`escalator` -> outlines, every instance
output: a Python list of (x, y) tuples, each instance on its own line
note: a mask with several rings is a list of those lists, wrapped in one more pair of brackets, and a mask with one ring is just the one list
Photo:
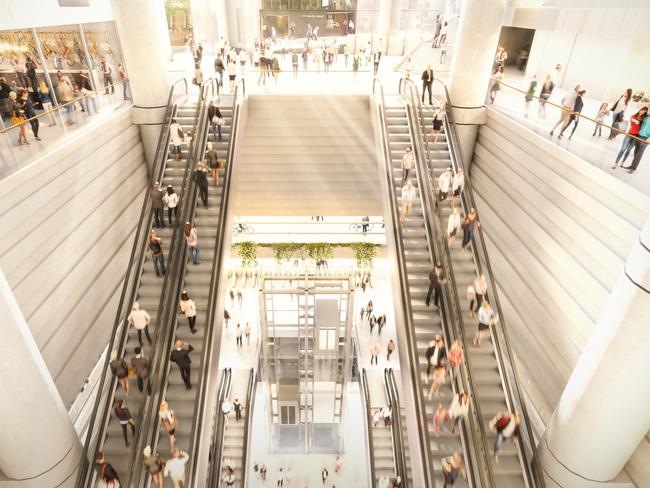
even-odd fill
[[(461, 455), (468, 474), (468, 481), (459, 480), (456, 486), (482, 486), (476, 480), (482, 477), (474, 450), (473, 427), (463, 422), (460, 436), (455, 436), (444, 430), (438, 436), (434, 431), (432, 421), (434, 411), (439, 401), (447, 408), (456, 390), (461, 389), (472, 393), (469, 385), (446, 382), (439, 390), (439, 396), (433, 401), (428, 400), (429, 389), (426, 380), (427, 363), (424, 352), (437, 333), (441, 335), (448, 349), (454, 338), (450, 323), (448, 298), (444, 296), (439, 309), (433, 306), (427, 307), (425, 303), (429, 282), (428, 276), (434, 262), (438, 261), (436, 256), (434, 231), (423, 210), (427, 195), (421, 192), (423, 177), (416, 169), (411, 171), (408, 178), (416, 189), (417, 195), (410, 216), (406, 218), (404, 228), (399, 226), (402, 180), (401, 159), (407, 147), (416, 148), (411, 137), (409, 115), (404, 103), (397, 101), (386, 107), (382, 90), (378, 101), (380, 124), (383, 134), (387, 167), (386, 172), (397, 254), (400, 289), (408, 344), (406, 349), (410, 365), (410, 380), (417, 397), (414, 406), (418, 425), (420, 456), (425, 468), (423, 473), (426, 486), (433, 487), (439, 482), (442, 459), (457, 452)], [(380, 86), (378, 79), (373, 86)]]
[[(445, 258), (450, 271), (450, 289), (454, 293), (465, 351), (466, 360), (473, 378), (475, 407), (481, 418), (480, 430), (483, 444), (483, 451), (491, 454), (496, 435), (489, 430), (489, 422), (499, 411), (520, 412), (522, 419), (519, 445), (507, 441), (499, 454), (499, 462), (489, 459), (487, 465), (491, 486), (509, 488), (544, 486), (537, 465), (533, 463), (534, 440), (517, 380), (516, 368), (510, 348), (505, 325), (480, 227), (471, 242), (471, 252), (463, 251), (460, 237), (450, 244), (443, 238)], [(430, 188), (437, 188), (437, 178), (450, 167), (456, 172), (464, 166), (453, 120), (453, 111), (446, 88), (447, 113), (443, 132), (435, 145), (427, 140), (425, 120), (432, 120), (433, 109), (422, 105), (415, 85), (411, 92), (410, 101), (417, 115), (414, 126), (425, 152), (426, 173), (430, 178)], [(491, 334), (486, 334), (480, 347), (473, 345), (473, 338), (478, 326), (478, 320), (469, 316), (469, 304), (466, 290), (480, 274), (485, 274), (488, 285), (488, 297), (500, 319), (499, 323), (491, 328)], [(465, 189), (461, 195), (460, 204), (461, 216), (466, 215), (475, 207), (469, 175), (465, 175)], [(438, 204), (435, 212), (440, 229), (446, 229), (451, 209), (450, 200)]]
[[(129, 363), (139, 342), (135, 328), (127, 326), (126, 320), (135, 302), (150, 315), (149, 330), (154, 344), (164, 326), (164, 301), (165, 291), (173, 281), (172, 269), (174, 262), (174, 236), (178, 231), (177, 226), (168, 226), (157, 230), (157, 234), (163, 241), (167, 275), (157, 277), (150, 259), (146, 257), (149, 232), (153, 225), (153, 212), (149, 195), (150, 184), (146, 189), (142, 210), (125, 279), (107, 355), (114, 351)], [(100, 450), (104, 452), (105, 458), (116, 470), (121, 480), (125, 481), (129, 478), (130, 465), (136, 443), (129, 427), (128, 432), (129, 446), (125, 446), (121, 427), (113, 412), (116, 401), (122, 398), (139, 428), (141, 408), (145, 395), (139, 392), (135, 381), (130, 381), (129, 396), (125, 394), (110, 370), (107, 357), (89, 425), (83, 452), (83, 458), (76, 483), (77, 487), (96, 486), (94, 460)], [(196, 107), (187, 96), (187, 81), (181, 78), (171, 87), (154, 161), (151, 183), (158, 181), (162, 190), (171, 184), (182, 201), (185, 188), (182, 177), (190, 163), (188, 144), (183, 144), (180, 161), (169, 150), (169, 127), (174, 117), (186, 132), (194, 129)], [(151, 358), (152, 345), (142, 333), (142, 353), (144, 358)], [(185, 95), (179, 95), (176, 87), (184, 84)]]
[[(236, 124), (238, 119), (237, 90), (232, 98), (231, 108), (220, 107), (225, 122), (221, 130), (227, 141), (227, 146), (217, 144), (219, 160), (225, 159), (225, 166), (221, 171), (219, 182), (216, 186), (209, 175), (208, 203), (205, 207), (199, 196), (199, 188), (192, 178), (190, 183), (182, 220), (191, 222), (197, 229), (200, 252), (200, 264), (193, 264), (186, 246), (180, 249), (176, 283), (170, 301), (169, 326), (154, 364), (154, 396), (146, 407), (140, 448), (149, 445), (160, 452), (169, 452), (169, 439), (157, 420), (160, 402), (166, 401), (177, 415), (176, 447), (188, 453), (190, 458), (186, 468), (186, 478), (188, 486), (199, 486), (205, 474), (197, 472), (197, 459), (202, 441), (204, 408), (206, 400), (210, 367), (219, 361), (219, 341), (215, 342), (215, 330), (219, 328), (222, 314), (216, 313), (226, 243), (229, 239), (226, 223), (231, 179), (233, 142), (236, 135)], [(207, 103), (209, 89), (214, 88), (215, 80), (208, 80), (201, 87), (200, 99), (202, 104), (195, 136), (194, 161), (202, 160), (208, 142), (217, 143), (209, 130)], [(186, 388), (178, 367), (169, 359), (178, 339), (192, 346), (191, 359), (191, 388)], [(175, 313), (179, 308), (180, 296), (183, 291), (187, 292), (196, 305), (196, 333), (192, 333), (184, 315)], [(137, 486), (144, 486), (146, 476), (141, 463), (136, 463), (136, 474), (134, 478)]]
[(406, 418), (406, 410), (401, 404), (396, 379), (392, 368), (388, 368), (384, 370), (384, 380), (386, 396), (392, 408), (392, 426), (391, 426), (396, 463), (398, 468), (397, 473), (401, 479), (403, 487), (413, 487), (412, 473), (412, 469), (410, 465), (410, 457), (407, 434), (405, 426)]

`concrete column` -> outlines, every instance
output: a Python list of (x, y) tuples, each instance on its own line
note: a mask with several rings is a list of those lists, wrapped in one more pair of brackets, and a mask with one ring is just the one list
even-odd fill
[(374, 32), (377, 36), (387, 39), (390, 32), (391, 17), (393, 1), (391, 0), (378, 0), (379, 7), (377, 13), (377, 21), (376, 26)]
[(134, 100), (133, 122), (139, 125), (147, 162), (151, 170), (169, 92), (167, 64), (171, 57), (171, 48), (163, 0), (113, 0), (114, 9), (122, 46), (123, 53), (129, 77), (130, 89)]
[(479, 125), (487, 122), (484, 103), (500, 32), (501, 23), (507, 0), (465, 0), (462, 5), (458, 30), (455, 37), (455, 44), (450, 73), (449, 90), (459, 137), (466, 165), (471, 163)]
[[(650, 387), (646, 381), (650, 367), (650, 336), (648, 332), (650, 304), (650, 220), (647, 221), (635, 245), (568, 382), (549, 424), (538, 453), (545, 471), (555, 482), (549, 486), (577, 488), (596, 486), (604, 486), (603, 482), (615, 479), (650, 428)], [(632, 486), (615, 482), (606, 486)]]
[(0, 482), (1, 486), (30, 487), (61, 486), (66, 487), (74, 485), (74, 475), (80, 460), (81, 445), (51, 376), (7, 282), (4, 275), (0, 270), (0, 323), (2, 327), (2, 337), (0, 344), (0, 431), (4, 440), (0, 445), (0, 468), (6, 477), (14, 481)]

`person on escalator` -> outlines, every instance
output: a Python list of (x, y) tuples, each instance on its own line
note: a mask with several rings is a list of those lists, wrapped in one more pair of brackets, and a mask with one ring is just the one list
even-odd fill
[(407, 147), (405, 152), (402, 158), (401, 164), (402, 174), (402, 183), (406, 182), (408, 178), (410, 172), (413, 167), (414, 161), (414, 156), (411, 148)]
[(202, 201), (205, 208), (208, 208), (208, 185), (207, 170), (204, 164), (200, 161), (199, 161), (194, 172), (194, 179), (199, 189)]
[(214, 101), (210, 101), (208, 109), (208, 118), (210, 121), (210, 125), (212, 133), (215, 139), (221, 141), (222, 139), (222, 127), (225, 121), (222, 114), (219, 109), (217, 105)]
[(469, 246), (473, 236), (474, 231), (476, 227), (480, 227), (480, 222), (477, 216), (476, 208), (471, 208), (469, 213), (466, 217), (462, 225), (463, 231), (463, 237), (462, 246), (463, 250), (470, 251)]
[(217, 152), (213, 147), (213, 143), (208, 143), (205, 158), (208, 164), (208, 166), (212, 173), (214, 185), (218, 187), (219, 181), (219, 171), (220, 167), (218, 159)]
[(164, 471), (165, 476), (168, 476), (172, 481), (175, 488), (185, 488), (185, 468), (186, 464), (189, 459), (189, 455), (185, 452), (179, 449), (174, 449), (172, 452), (172, 458), (168, 460), (165, 466)]
[(462, 365), (464, 354), (460, 340), (456, 339), (453, 344), (449, 351), (448, 356), (448, 370), (451, 381), (460, 374), (460, 366)]
[(425, 350), (425, 355), (427, 362), (427, 367), (426, 384), (429, 381), (432, 369), (437, 367), (444, 363), (447, 357), (447, 351), (441, 336), (436, 333), (435, 339), (429, 343), (429, 347)]
[(163, 469), (165, 463), (158, 452), (152, 452), (151, 446), (146, 446), (143, 451), (144, 458), (143, 463), (147, 472), (152, 478), (155, 485), (159, 488), (163, 488)]
[(472, 305), (473, 301), (470, 302), (470, 317), (475, 319), (475, 312), (478, 312), (484, 300), (487, 300), (487, 284), (486, 279), (484, 274), (479, 275), (481, 276), (476, 277), (472, 285), (474, 292), (475, 305), (475, 309), (472, 311)]
[(134, 326), (137, 332), (140, 348), (143, 345), (142, 334), (143, 330), (150, 346), (152, 342), (148, 327), (151, 321), (151, 317), (145, 310), (141, 309), (138, 302), (134, 302), (130, 313), (127, 319), (128, 324)]
[[(106, 483), (105, 484), (106, 488), (120, 488), (120, 482), (119, 477), (116, 471), (111, 464), (105, 461), (104, 453), (102, 451), (98, 451), (96, 459), (96, 463), (100, 480)], [(101, 486), (104, 486), (103, 482)]]
[(191, 345), (179, 340), (175, 343), (175, 347), (170, 356), (170, 360), (178, 365), (181, 376), (188, 390), (192, 388), (190, 379), (191, 367), (191, 359), (189, 355), (194, 349)]
[(165, 226), (163, 211), (163, 193), (160, 187), (160, 182), (155, 182), (152, 187), (150, 191), (150, 196), (152, 203), (152, 207), (154, 214), (154, 224), (156, 228), (162, 227), (163, 229)]
[(444, 123), (445, 113), (445, 105), (443, 102), (438, 108), (435, 112), (433, 117), (432, 126), (432, 130), (429, 136), (429, 140), (433, 140), (433, 145), (437, 144), (438, 138)]
[(129, 447), (128, 434), (127, 426), (130, 426), (132, 432), (132, 436), (136, 435), (135, 434), (135, 423), (129, 410), (126, 406), (123, 399), (119, 399), (116, 403), (114, 410), (115, 415), (119, 422), (123, 432), (123, 436), (125, 443), (126, 447)]
[(126, 396), (130, 395), (129, 394), (129, 385), (128, 370), (128, 366), (126, 362), (123, 358), (118, 358), (118, 351), (112, 351), (111, 354), (109, 366), (110, 366), (112, 372), (118, 380), (121, 386), (124, 388)]
[(187, 291), (183, 291), (181, 295), (179, 306), (179, 313), (183, 313), (186, 317), (188, 321), (188, 324), (192, 334), (196, 334), (196, 315), (197, 315), (195, 303), (191, 300)]
[(406, 218), (409, 216), (412, 210), (412, 207), (416, 197), (416, 189), (412, 183), (409, 179), (406, 184), (402, 187), (401, 196), (401, 202), (402, 206), (401, 208), (400, 223), (402, 227), (404, 227)]
[(452, 189), (453, 193), (452, 202), (452, 209), (456, 203), (460, 200), (460, 196), (464, 188), (465, 182), (464, 176), (464, 172), (461, 167), (454, 175), (452, 183)]
[(443, 488), (452, 488), (460, 474), (465, 480), (467, 477), (462, 464), (462, 458), (456, 451), (452, 456), (444, 457), (441, 463), (444, 480)]
[(441, 263), (437, 263), (434, 268), (430, 270), (429, 275), (429, 286), (427, 294), (425, 301), (425, 304), (428, 308), (430, 306), (431, 296), (434, 295), (434, 306), (439, 307), (442, 290), (442, 286), (446, 281), (444, 270)]
[(453, 172), (451, 166), (439, 176), (437, 183), (438, 191), (438, 200), (441, 202), (445, 200), (448, 196), (450, 191), (453, 178)]
[(176, 156), (175, 158), (177, 161), (181, 159), (181, 146), (183, 143), (185, 138), (185, 134), (182, 129), (179, 123), (174, 119), (172, 119), (172, 123), (170, 125), (170, 143), (173, 147), (173, 152)]
[(159, 417), (161, 421), (161, 424), (167, 433), (168, 434), (170, 449), (173, 451), (175, 447), (175, 432), (177, 425), (177, 418), (175, 412), (171, 409), (166, 401), (161, 401), (159, 409)]
[(490, 326), (494, 325), (498, 321), (498, 317), (487, 300), (484, 300), (482, 305), (478, 313), (478, 320), (479, 322), (477, 332), (474, 339), (474, 344), (476, 347), (480, 347), (482, 339), (484, 333), (490, 329)]
[(162, 245), (162, 239), (157, 236), (155, 230), (152, 229), (150, 235), (148, 243), (148, 248), (151, 253), (155, 273), (158, 277), (162, 275), (164, 276), (166, 272), (164, 259), (164, 255)]
[(200, 250), (198, 242), (198, 233), (196, 228), (189, 221), (184, 224), (183, 230), (186, 241), (189, 251), (190, 257), (195, 265), (200, 264)]
[(144, 382), (147, 381), (147, 393), (151, 395), (151, 385), (149, 377), (149, 364), (147, 359), (143, 357), (141, 347), (136, 347), (134, 351), (135, 355), (131, 360), (131, 366), (136, 372), (136, 376), (138, 388), (142, 394), (144, 387)]
[(171, 185), (167, 185), (167, 190), (163, 196), (163, 201), (167, 207), (168, 213), (168, 221), (170, 226), (172, 226), (172, 215), (174, 215), (176, 223), (178, 224), (178, 208), (179, 198), (177, 193), (176, 193)]
[(450, 247), (459, 231), (461, 228), (461, 221), (460, 214), (458, 208), (453, 208), (453, 209), (448, 218), (447, 234), (448, 240), (448, 247)]
[(469, 399), (467, 393), (462, 392), (454, 395), (452, 402), (448, 410), (448, 415), (453, 423), (451, 433), (455, 435), (459, 425), (463, 419), (467, 418), (469, 410)]
[(493, 454), (495, 462), (499, 462), (498, 454), (504, 441), (511, 438), (516, 445), (518, 442), (519, 431), (521, 420), (519, 413), (517, 412), (512, 413), (505, 411), (496, 414), (492, 419), (489, 424), (491, 431), (496, 433), (496, 437), (493, 450)]

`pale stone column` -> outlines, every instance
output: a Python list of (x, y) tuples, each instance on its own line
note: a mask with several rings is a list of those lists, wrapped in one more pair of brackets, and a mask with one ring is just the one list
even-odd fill
[(455, 37), (455, 44), (450, 73), (449, 88), (454, 116), (466, 166), (470, 165), (478, 132), (479, 125), (487, 122), (484, 104), (500, 32), (501, 23), (507, 0), (464, 0), (461, 10), (459, 27)]
[(0, 270), (0, 322), (2, 329), (0, 344), (0, 431), (4, 440), (0, 445), (0, 468), (9, 480), (6, 486), (33, 488), (56, 486), (69, 487), (74, 485), (75, 474), (81, 458), (81, 445), (57, 389), (3, 273)]
[(545, 471), (554, 481), (550, 486), (560, 486), (564, 488), (578, 488), (596, 486), (629, 486), (620, 482), (604, 483), (616, 478), (650, 428), (650, 387), (647, 380), (650, 364), (650, 219), (645, 225), (606, 304), (580, 357), (552, 417), (538, 450), (538, 454)]

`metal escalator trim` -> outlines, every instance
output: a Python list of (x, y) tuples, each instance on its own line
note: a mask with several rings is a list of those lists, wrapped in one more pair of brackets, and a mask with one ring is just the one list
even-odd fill
[[(248, 461), (251, 430), (253, 419), (254, 403), (255, 387), (257, 380), (259, 369), (251, 368), (247, 391), (246, 408), (245, 413), (246, 417), (244, 429), (244, 443), (242, 455), (241, 472), (241, 486), (246, 487), (246, 477)], [(262, 352), (258, 348), (258, 353)]]
[(391, 430), (393, 434), (393, 443), (394, 455), (397, 467), (397, 473), (401, 478), (402, 484), (405, 488), (409, 488), (409, 482), (407, 464), (405, 454), (405, 448), (403, 440), (401, 421), (401, 406), (393, 369), (388, 367), (384, 371), (384, 378), (386, 391), (392, 411), (392, 421)]
[[(117, 382), (109, 369), (110, 353), (117, 346), (119, 357), (123, 357), (124, 349), (128, 335), (128, 328), (125, 322), (139, 287), (146, 250), (146, 244), (153, 219), (153, 210), (146, 191), (143, 202), (131, 253), (129, 259), (115, 319), (104, 362), (103, 369), (84, 444), (77, 476), (74, 487), (79, 488), (93, 484), (94, 472), (94, 459), (102, 444), (109, 419)], [(177, 84), (184, 82), (186, 96), (188, 92), (188, 85), (185, 77), (175, 81), (170, 88), (160, 136), (156, 149), (148, 190), (155, 181), (161, 181), (165, 171), (169, 141), (169, 126), (177, 108), (174, 102), (174, 94)], [(88, 455), (94, 440), (96, 444), (92, 450), (94, 456), (88, 460)], [(97, 433), (94, 428), (99, 417), (100, 422)], [(99, 409), (103, 402), (104, 408), (100, 414)]]
[[(400, 297), (404, 319), (406, 323), (404, 328), (407, 340), (407, 354), (410, 364), (418, 366), (409, 368), (408, 374), (416, 397), (414, 405), (417, 420), (419, 424), (418, 430), (420, 458), (423, 465), (423, 475), (425, 479), (425, 486), (432, 488), (436, 486), (435, 475), (431, 452), (431, 445), (429, 440), (425, 406), (421, 396), (422, 387), (419, 368), (419, 362), (417, 347), (417, 341), (413, 334), (415, 330), (406, 265), (406, 260), (401, 228), (399, 218), (392, 165), (392, 161), (388, 138), (388, 129), (385, 112), (385, 101), (383, 87), (379, 79), (374, 78), (372, 88), (378, 108), (380, 128), (385, 162), (385, 175), (388, 187), (389, 196), (388, 201), (393, 232), (392, 238), (395, 245)], [(376, 101), (375, 86), (379, 86), (380, 98)]]
[[(132, 445), (129, 474), (127, 486), (145, 486), (144, 480), (147, 475), (141, 461), (141, 454), (145, 446), (150, 445), (155, 452), (159, 435), (158, 422), (158, 409), (166, 391), (167, 369), (171, 341), (174, 333), (180, 292), (179, 288), (184, 283), (179, 277), (184, 276), (186, 260), (184, 259), (186, 251), (185, 239), (182, 230), (182, 226), (176, 225), (173, 232), (170, 253), (173, 260), (167, 270), (157, 319), (158, 325), (150, 360), (149, 377), (152, 387), (152, 394), (143, 396), (139, 410), (140, 426)], [(194, 211), (197, 194), (197, 190), (192, 177), (192, 171), (195, 165), (197, 154), (197, 138), (194, 137), (189, 144), (187, 162), (184, 173), (181, 194), (181, 216), (179, 221), (185, 222)], [(201, 120), (204, 92), (200, 90), (197, 101), (192, 132), (196, 136)]]
[(368, 436), (369, 460), (371, 475), (371, 488), (377, 488), (377, 479), (375, 465), (375, 455), (373, 442), (372, 423), (372, 419), (369, 390), (368, 388), (366, 368), (362, 368), (361, 381), (362, 393), (361, 397), (362, 403), (362, 408), (365, 408), (366, 414), (364, 417)]
[[(222, 457), (225, 428), (224, 416), (221, 411), (221, 406), (226, 399), (230, 396), (230, 391), (232, 383), (232, 372), (231, 368), (224, 368), (222, 376), (222, 382), (218, 394), (217, 406), (214, 413), (215, 417), (214, 422), (215, 427), (213, 432), (209, 455), (209, 467), (206, 488), (219, 488)], [(242, 466), (242, 473), (244, 470), (244, 466)], [(187, 485), (191, 487), (196, 485)]]

